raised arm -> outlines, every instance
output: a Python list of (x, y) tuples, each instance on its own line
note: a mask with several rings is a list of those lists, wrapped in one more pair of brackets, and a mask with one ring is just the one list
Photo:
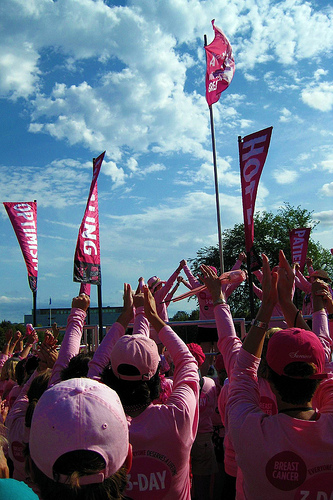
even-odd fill
[(99, 378), (103, 370), (108, 364), (110, 360), (113, 347), (119, 338), (124, 335), (127, 327), (133, 316), (133, 298), (131, 286), (125, 283), (124, 285), (123, 310), (115, 323), (110, 328), (95, 353), (89, 364), (88, 378)]
[(279, 269), (278, 292), (279, 303), (281, 307), (286, 322), (289, 327), (296, 327), (309, 330), (309, 326), (303, 318), (300, 311), (296, 307), (292, 300), (293, 283), (295, 278), (295, 275), (282, 250), (280, 250), (279, 257), (279, 263), (280, 269)]
[(218, 334), (218, 347), (221, 354), (222, 354), (228, 376), (231, 374), (240, 348), (242, 344), (236, 333), (229, 306), (227, 305), (223, 291), (221, 286), (221, 282), (215, 272), (209, 267), (209, 266), (201, 265), (202, 279), (207, 287), (212, 297), (214, 308), (214, 313)]
[(71, 312), (67, 321), (67, 325), (64, 337), (59, 351), (59, 355), (53, 369), (49, 385), (57, 384), (60, 380), (60, 375), (62, 370), (68, 366), (70, 359), (79, 353), (80, 346), (83, 329), (84, 321), (86, 317), (86, 312), (90, 304), (90, 299), (88, 295), (82, 294), (73, 298)]

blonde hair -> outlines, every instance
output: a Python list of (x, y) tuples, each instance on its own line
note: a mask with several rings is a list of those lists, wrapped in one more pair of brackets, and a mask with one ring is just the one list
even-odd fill
[(16, 381), (15, 369), (17, 364), (20, 360), (20, 359), (16, 357), (12, 357), (12, 358), (7, 359), (2, 368), (1, 373), (0, 379), (1, 381), (10, 380)]

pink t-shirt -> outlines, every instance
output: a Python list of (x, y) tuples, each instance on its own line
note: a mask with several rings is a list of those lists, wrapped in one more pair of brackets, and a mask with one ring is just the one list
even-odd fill
[[(199, 380), (197, 363), (185, 344), (168, 325), (159, 331), (159, 337), (168, 350), (173, 360), (175, 368), (173, 379), (172, 392), (165, 404), (152, 404), (138, 416), (134, 418), (128, 417), (130, 438), (130, 442), (133, 447), (133, 462), (128, 478), (129, 482), (125, 495), (134, 500), (140, 500), (144, 498), (148, 500), (162, 499), (169, 500), (190, 500), (190, 451), (197, 432), (199, 415), (198, 403), (199, 393)], [(125, 332), (123, 326), (116, 322), (110, 329), (90, 362), (88, 376), (93, 377), (98, 376), (109, 362), (112, 349), (115, 343)]]
[(227, 408), (227, 425), (235, 448), (238, 464), (242, 471), (245, 498), (249, 500), (267, 499), (274, 500), (329, 499), (332, 493), (333, 473), (333, 396), (330, 380), (322, 383), (322, 402), (321, 413), (318, 419), (313, 421), (306, 421), (294, 418), (282, 413), (270, 416), (262, 412), (259, 405), (259, 392), (256, 374), (260, 360), (241, 348), (231, 379), (229, 390), (229, 400)]
[(198, 433), (206, 433), (213, 432), (213, 424), (212, 419), (215, 412), (216, 407), (217, 403), (217, 389), (214, 380), (208, 377), (204, 376), (203, 379), (204, 383), (200, 392), (199, 403), (199, 418)]

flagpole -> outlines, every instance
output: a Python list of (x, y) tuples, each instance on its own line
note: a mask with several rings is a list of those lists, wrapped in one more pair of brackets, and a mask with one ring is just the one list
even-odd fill
[(99, 342), (101, 342), (103, 338), (103, 324), (102, 305), (102, 300), (101, 285), (97, 285), (98, 299), (98, 305), (99, 323)]
[[(216, 203), (217, 216), (218, 234), (219, 253), (220, 263), (220, 269), (222, 275), (224, 272), (223, 243), (222, 240), (222, 232), (220, 212), (219, 194), (218, 181), (217, 162), (216, 157), (215, 136), (214, 127), (213, 112), (212, 105), (209, 106), (210, 116), (211, 133), (212, 141), (213, 160), (214, 170), (215, 191)], [(207, 46), (207, 37), (208, 36), (204, 35), (204, 45)]]

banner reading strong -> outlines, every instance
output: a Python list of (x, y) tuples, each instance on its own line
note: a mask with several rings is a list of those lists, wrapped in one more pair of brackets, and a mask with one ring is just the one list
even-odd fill
[(7, 212), (18, 240), (27, 268), (29, 285), (32, 292), (36, 292), (37, 288), (38, 262), (37, 233), (37, 201), (32, 202), (3, 202), (4, 206)]
[(245, 137), (239, 141), (239, 151), (243, 207), (245, 238), (246, 251), (249, 253), (253, 250), (254, 234), (254, 227), (253, 218), (257, 191), (261, 174), (267, 155), (272, 131), (272, 127), (268, 128), (252, 134)]
[(97, 187), (97, 180), (105, 153), (104, 151), (100, 156), (93, 161), (93, 177), (85, 212), (79, 231), (74, 259), (74, 268), (73, 281), (77, 282), (101, 285), (100, 249), (99, 234), (98, 192)]

